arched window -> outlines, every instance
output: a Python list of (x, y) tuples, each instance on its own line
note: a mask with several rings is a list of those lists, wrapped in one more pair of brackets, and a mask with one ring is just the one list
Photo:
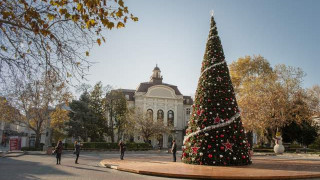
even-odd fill
[(153, 120), (153, 110), (152, 109), (148, 109), (147, 112), (147, 117), (149, 120)]
[(157, 120), (160, 121), (160, 120), (163, 121), (164, 119), (164, 114), (163, 110), (158, 110), (157, 115)]
[(174, 112), (171, 110), (168, 111), (168, 116), (167, 120), (168, 126), (174, 126)]

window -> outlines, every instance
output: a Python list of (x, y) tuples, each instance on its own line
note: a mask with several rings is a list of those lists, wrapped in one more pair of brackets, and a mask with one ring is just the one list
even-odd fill
[(126, 100), (129, 100), (129, 95), (127, 93), (125, 96)]
[(157, 115), (157, 120), (160, 121), (160, 120), (163, 121), (164, 119), (164, 114), (163, 110), (158, 110)]
[(190, 108), (187, 108), (186, 111), (186, 115), (190, 115)]
[(153, 117), (153, 110), (152, 109), (148, 109), (147, 112), (147, 117), (150, 121), (150, 118), (152, 121)]
[(170, 126), (174, 126), (174, 112), (171, 110), (168, 111), (167, 125)]

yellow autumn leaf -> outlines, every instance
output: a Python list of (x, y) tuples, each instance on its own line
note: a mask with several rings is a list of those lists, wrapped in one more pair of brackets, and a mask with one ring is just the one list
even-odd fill
[(138, 17), (131, 17), (132, 20), (136, 22), (137, 20), (138, 22)]
[(110, 29), (110, 30), (114, 27), (114, 23), (113, 22), (109, 22), (107, 25), (108, 29)]
[(122, 22), (118, 22), (117, 27), (118, 28), (122, 28), (126, 26), (122, 23)]
[(97, 42), (100, 47), (101, 43), (101, 39), (98, 38), (97, 41)]
[(77, 10), (79, 11), (82, 10), (83, 6), (83, 5), (79, 3), (77, 6)]
[(118, 4), (122, 7), (124, 7), (124, 3), (123, 0), (119, 0)]
[(49, 14), (47, 15), (50, 21), (52, 21), (55, 17), (55, 15), (51, 14)]
[(116, 14), (117, 17), (122, 17), (123, 16), (122, 9), (119, 9), (117, 13)]

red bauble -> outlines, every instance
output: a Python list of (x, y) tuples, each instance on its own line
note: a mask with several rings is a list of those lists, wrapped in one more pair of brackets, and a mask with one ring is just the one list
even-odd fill
[(224, 134), (221, 134), (220, 137), (223, 138), (224, 136)]
[(243, 159), (247, 158), (243, 155), (242, 158)]
[(208, 157), (211, 158), (212, 158), (212, 154), (209, 154)]
[(224, 146), (222, 146), (221, 145), (220, 150), (224, 150)]
[(208, 149), (209, 149), (213, 146), (210, 145), (208, 145)]

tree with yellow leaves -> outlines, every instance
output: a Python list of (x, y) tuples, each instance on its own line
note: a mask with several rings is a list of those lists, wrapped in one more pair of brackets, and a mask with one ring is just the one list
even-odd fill
[(267, 60), (261, 56), (255, 56), (253, 57), (247, 56), (237, 60), (230, 65), (230, 72), (235, 89), (244, 124), (247, 130), (257, 132), (262, 137), (267, 137), (268, 141), (270, 142), (276, 131), (294, 121), (298, 123), (302, 123), (302, 120), (310, 119), (309, 108), (303, 105), (299, 105), (298, 100), (302, 100), (301, 98), (297, 99), (297, 98), (303, 91), (301, 87), (301, 84), (304, 74), (301, 69), (283, 65), (278, 65), (272, 68)]
[(17, 109), (24, 115), (21, 118), (14, 120), (25, 125), (30, 129), (33, 130), (36, 136), (35, 147), (38, 148), (40, 143), (41, 134), (45, 132), (50, 130), (50, 113), (54, 111), (54, 107), (58, 104), (68, 103), (71, 98), (71, 95), (63, 82), (59, 81), (55, 74), (48, 71), (40, 80), (31, 82), (26, 85), (17, 83), (16, 91), (12, 96), (12, 104), (14, 104), (16, 109)]
[(138, 22), (138, 18), (132, 15), (124, 4), (123, 0), (2, 0), (0, 3), (0, 35), (1, 39), (0, 44), (0, 79), (3, 83), (8, 81), (18, 79), (37, 79), (41, 74), (50, 69), (55, 74), (58, 79), (70, 82), (70, 78), (80, 79), (84, 78), (85, 72), (91, 64), (86, 58), (89, 54), (90, 49), (94, 43), (100, 44), (106, 41), (102, 34), (104, 29), (123, 28), (129, 19)]
[(52, 138), (54, 142), (59, 142), (57, 141), (67, 137), (67, 133), (65, 131), (65, 125), (69, 120), (69, 113), (67, 110), (60, 108), (62, 107), (57, 107), (54, 111), (50, 113), (50, 117), (51, 121), (50, 122), (50, 126), (53, 132), (52, 133)]

